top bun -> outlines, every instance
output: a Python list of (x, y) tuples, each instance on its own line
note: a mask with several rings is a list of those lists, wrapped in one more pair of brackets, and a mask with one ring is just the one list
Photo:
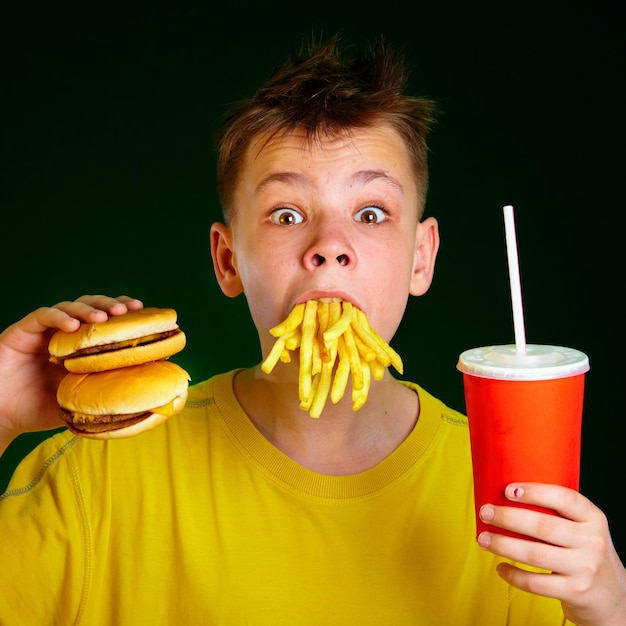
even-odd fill
[(51, 355), (58, 358), (67, 357), (82, 349), (100, 346), (116, 342), (141, 338), (147, 335), (178, 329), (176, 311), (169, 308), (153, 308), (148, 307), (128, 312), (124, 315), (110, 316), (107, 321), (94, 323), (82, 323), (78, 330), (74, 332), (56, 331), (51, 338), (48, 349)]
[(92, 323), (83, 323), (76, 332), (55, 331), (50, 341), (48, 349), (53, 362), (63, 364), (68, 371), (75, 373), (93, 373), (165, 359), (182, 350), (186, 344), (185, 334), (178, 328), (176, 310), (164, 308), (144, 308), (118, 316), (111, 316), (106, 322)]

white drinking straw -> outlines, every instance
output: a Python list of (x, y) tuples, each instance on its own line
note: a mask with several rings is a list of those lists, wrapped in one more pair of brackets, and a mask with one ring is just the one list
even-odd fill
[(506, 240), (510, 285), (512, 306), (516, 351), (519, 354), (526, 354), (526, 344), (521, 289), (519, 266), (513, 210), (513, 205), (503, 206)]

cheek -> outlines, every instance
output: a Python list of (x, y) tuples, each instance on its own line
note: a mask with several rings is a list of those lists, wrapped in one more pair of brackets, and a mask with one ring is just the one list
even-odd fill
[(384, 286), (394, 292), (408, 290), (411, 278), (415, 257), (411, 245), (405, 241), (397, 240), (380, 243), (369, 250), (365, 250), (365, 258), (369, 258), (368, 265), (368, 270), (372, 276)]
[(378, 303), (383, 306), (375, 312), (370, 321), (373, 328), (385, 341), (389, 342), (395, 334), (399, 326), (405, 311), (408, 299), (408, 294), (406, 290), (395, 293), (385, 292)]
[(271, 252), (264, 253), (253, 246), (254, 254), (248, 253), (245, 257), (245, 262), (238, 264), (240, 278), (251, 315), (256, 327), (263, 333), (273, 326), (282, 321), (283, 313), (281, 305), (284, 299), (284, 285), (289, 284), (289, 273), (293, 267), (293, 263), (288, 263), (283, 257)]
[(380, 265), (372, 269), (368, 280), (373, 289), (372, 298), (370, 302), (370, 322), (378, 334), (388, 342), (396, 332), (405, 311), (409, 296), (409, 290), (411, 266), (398, 262), (387, 264), (384, 268)]
[(286, 280), (294, 265), (274, 250), (264, 254), (260, 254), (248, 255), (245, 262), (239, 266), (240, 276), (246, 293), (262, 294), (271, 290), (277, 283), (281, 284), (284, 278)]

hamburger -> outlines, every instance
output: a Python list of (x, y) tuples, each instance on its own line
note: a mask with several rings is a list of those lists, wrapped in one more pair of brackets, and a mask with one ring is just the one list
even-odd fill
[(62, 419), (74, 434), (93, 439), (109, 439), (130, 437), (156, 427), (183, 409), (187, 396), (189, 376), (185, 370), (171, 362), (163, 360), (154, 362), (88, 374), (67, 373), (57, 389), (57, 399)]
[(185, 370), (166, 359), (184, 348), (187, 339), (177, 324), (176, 310), (163, 308), (143, 308), (118, 316), (111, 316), (106, 322), (82, 323), (78, 330), (70, 333), (58, 330), (51, 337), (48, 348), (52, 362), (62, 366), (68, 371), (57, 389), (57, 399), (62, 419), (73, 433), (89, 438), (102, 439), (130, 437), (155, 427), (183, 409), (187, 396), (189, 376)]
[(182, 350), (186, 343), (186, 337), (177, 324), (177, 314), (175, 310), (167, 308), (144, 308), (116, 316), (111, 316), (106, 322), (90, 323), (83, 323), (76, 332), (56, 331), (51, 337), (48, 348), (51, 362), (63, 365), (70, 373), (93, 373), (146, 363), (164, 359)]

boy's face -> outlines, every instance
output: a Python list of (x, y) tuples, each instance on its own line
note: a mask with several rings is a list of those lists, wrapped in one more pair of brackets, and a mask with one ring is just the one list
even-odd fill
[(391, 127), (354, 129), (347, 134), (308, 141), (301, 130), (269, 139), (265, 136), (258, 137), (249, 147), (234, 198), (234, 220), (230, 226), (214, 225), (212, 232), (212, 251), (218, 280), (226, 295), (234, 296), (243, 291), (260, 335), (264, 355), (275, 341), (267, 331), (286, 317), (294, 305), (312, 298), (339, 297), (350, 301), (365, 311), (373, 328), (387, 341), (393, 336), (404, 312), (409, 294), (422, 295), (430, 285), (438, 242), (437, 224), (433, 218), (418, 222), (423, 200), (416, 187), (409, 158), (401, 137)]

